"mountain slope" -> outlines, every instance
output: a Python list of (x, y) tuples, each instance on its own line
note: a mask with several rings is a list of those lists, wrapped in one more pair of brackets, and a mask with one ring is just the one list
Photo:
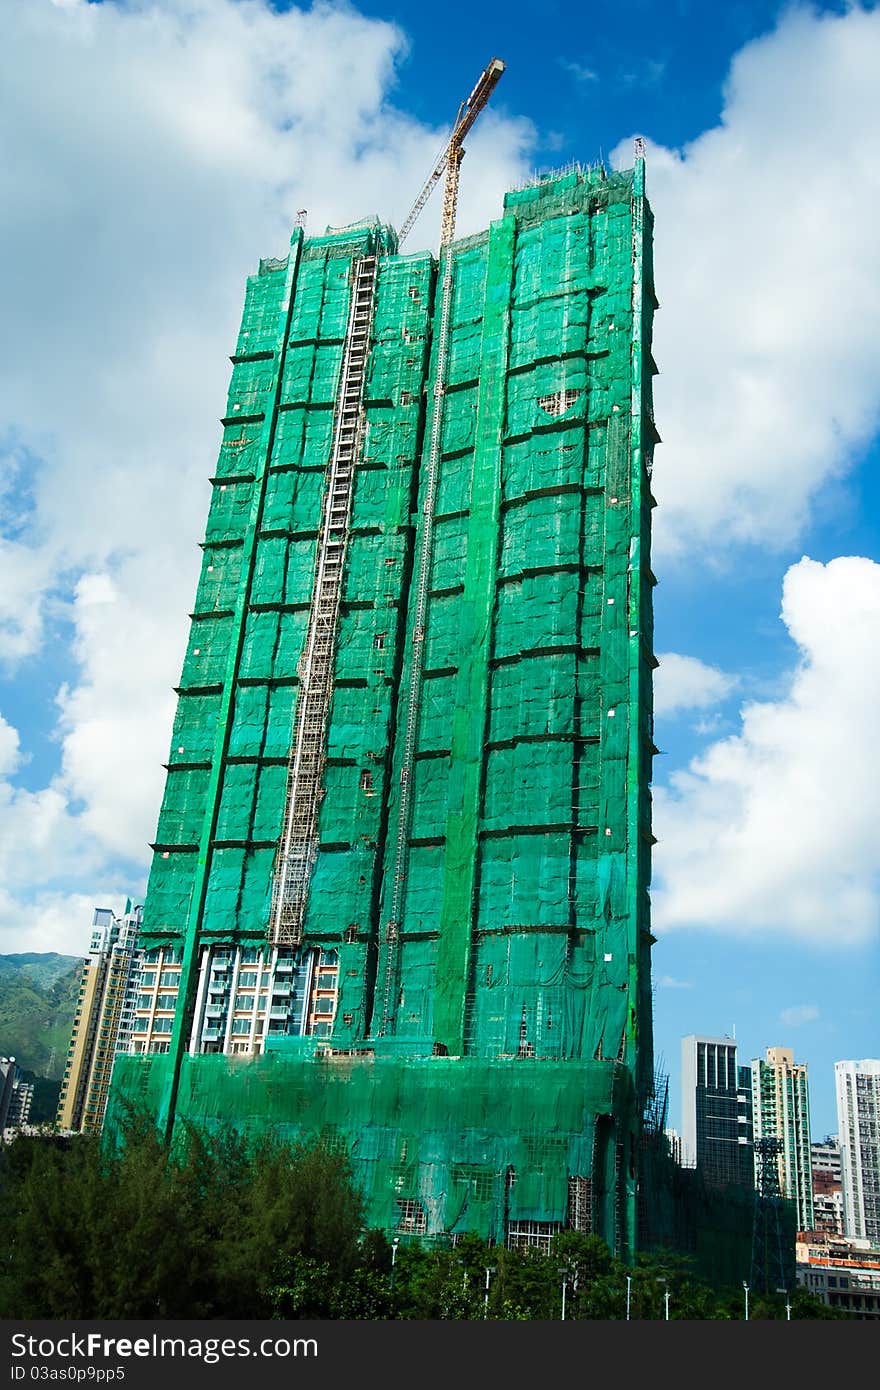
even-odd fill
[(80, 976), (81, 958), (51, 953), (24, 953), (0, 956), (0, 1054), (14, 1056), (21, 1067), (38, 1075), (58, 1079), (62, 1076), (71, 1033)]

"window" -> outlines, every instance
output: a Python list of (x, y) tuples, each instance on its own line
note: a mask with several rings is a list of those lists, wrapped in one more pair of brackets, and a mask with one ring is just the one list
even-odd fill
[(139, 983), (142, 989), (151, 988), (155, 983), (156, 976), (154, 971), (144, 971), (140, 976)]
[(360, 789), (369, 794), (373, 793), (373, 776), (371, 770), (366, 769), (362, 771), (360, 779)]
[(159, 982), (160, 987), (178, 986), (180, 975), (178, 970), (163, 970), (160, 975)]
[(171, 1034), (173, 1026), (173, 1019), (166, 1017), (159, 1017), (154, 1020), (153, 1027), (153, 1032), (161, 1034)]
[(241, 1019), (233, 1019), (231, 1032), (234, 1034), (248, 1034), (250, 1031), (250, 1020), (246, 1018)]
[(374, 638), (373, 645), (375, 649), (380, 650), (384, 648), (386, 635), (386, 632), (380, 632)]
[(582, 393), (579, 389), (565, 389), (540, 398), (537, 400), (538, 407), (551, 417), (557, 417), (566, 413)]
[(426, 1214), (423, 1205), (415, 1199), (403, 1199), (397, 1198), (398, 1216), (397, 1229), (401, 1231), (416, 1234), (424, 1234), (426, 1230)]
[(238, 981), (238, 986), (244, 989), (257, 987), (257, 973), (253, 971), (244, 971), (239, 974)]
[(568, 1179), (568, 1226), (585, 1234), (591, 1233), (593, 1228), (592, 1193), (592, 1181), (590, 1177), (576, 1176)]
[(236, 994), (234, 1002), (234, 1009), (238, 1010), (253, 1009), (254, 996), (250, 994)]
[(157, 998), (156, 1005), (157, 1009), (164, 1010), (172, 1010), (176, 1008), (177, 998), (177, 994), (159, 994)]
[(549, 1252), (550, 1244), (553, 1237), (562, 1228), (559, 1222), (519, 1221), (508, 1223), (507, 1240), (507, 1249), (536, 1247), (545, 1253)]

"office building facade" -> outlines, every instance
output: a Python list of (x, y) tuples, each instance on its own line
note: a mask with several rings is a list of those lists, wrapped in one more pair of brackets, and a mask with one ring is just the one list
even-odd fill
[(751, 1088), (743, 1084), (742, 1069), (738, 1067), (736, 1042), (729, 1038), (715, 1038), (690, 1035), (682, 1040), (681, 1096), (682, 1108), (682, 1155), (685, 1166), (699, 1168), (708, 1187), (721, 1188), (733, 1184), (749, 1187), (753, 1185), (754, 1164), (752, 1143)]

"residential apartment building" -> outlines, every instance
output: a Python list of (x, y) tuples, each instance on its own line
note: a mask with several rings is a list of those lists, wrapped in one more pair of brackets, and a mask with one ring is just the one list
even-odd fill
[(866, 1239), (880, 1246), (880, 1059), (865, 1059), (860, 1061), (840, 1061), (835, 1064), (835, 1080), (841, 1159), (844, 1223), (845, 1234), (851, 1238)]
[(59, 1099), (57, 1123), (61, 1129), (96, 1133), (101, 1127), (116, 1053), (128, 1051), (130, 1047), (142, 957), (137, 948), (137, 936), (142, 917), (140, 905), (132, 908), (130, 901), (119, 918), (111, 909), (96, 908), (89, 954), (83, 965), (73, 1029)]
[(330, 1127), (349, 1142), (372, 1225), (437, 1239), (471, 1230), (499, 1242), (545, 1244), (567, 1223), (598, 1233), (623, 1255), (635, 1248), (641, 1119), (653, 1079), (649, 925), (652, 626), (650, 473), (653, 455), (651, 218), (640, 155), (632, 171), (570, 170), (509, 193), (491, 227), (431, 254), (398, 254), (396, 233), (373, 218), (309, 238), (297, 227), (286, 259), (265, 261), (249, 280), (212, 495), (140, 939), (145, 955), (129, 1056), (118, 1058), (111, 1099), (144, 1098), (162, 1129), (211, 1119), (301, 1137)]
[(816, 1231), (839, 1236), (844, 1235), (842, 1188), (841, 1153), (836, 1136), (828, 1136), (822, 1142), (811, 1144), (811, 1162), (813, 1186), (814, 1220)]
[(779, 1179), (782, 1196), (796, 1201), (798, 1231), (812, 1231), (815, 1224), (811, 1156), (808, 1072), (806, 1063), (795, 1063), (792, 1049), (781, 1047), (767, 1048), (765, 1059), (754, 1059), (751, 1063), (752, 1110), (754, 1139), (778, 1138), (782, 1145), (779, 1157)]
[(34, 1092), (33, 1084), (25, 1082), (24, 1075), (13, 1057), (0, 1057), (0, 1136), (4, 1136), (4, 1132), (22, 1128), (28, 1123)]

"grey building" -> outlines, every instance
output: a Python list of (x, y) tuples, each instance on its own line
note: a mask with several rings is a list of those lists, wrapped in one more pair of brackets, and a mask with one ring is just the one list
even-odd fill
[(4, 1131), (23, 1127), (28, 1123), (34, 1092), (33, 1084), (25, 1082), (24, 1075), (13, 1057), (0, 1057), (0, 1137)]

